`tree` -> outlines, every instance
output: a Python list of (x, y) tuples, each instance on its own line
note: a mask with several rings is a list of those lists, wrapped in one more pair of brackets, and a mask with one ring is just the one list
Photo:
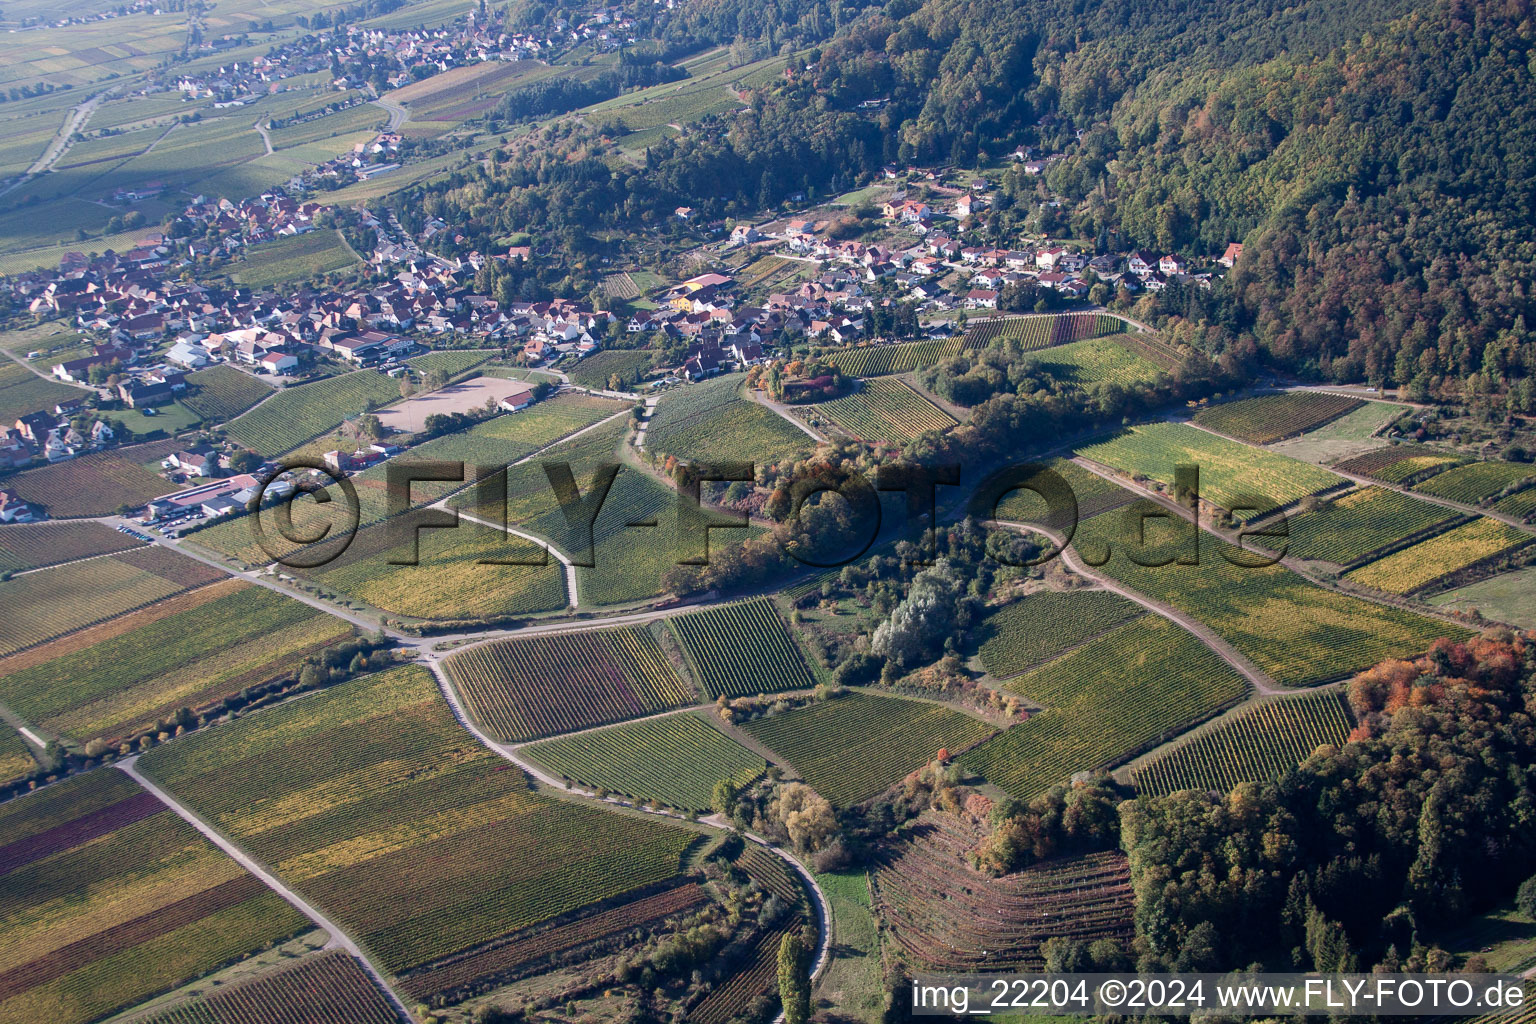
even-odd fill
[(810, 1014), (810, 999), (809, 954), (797, 931), (789, 931), (781, 941), (778, 959), (778, 976), (780, 995), (783, 1006), (785, 1024), (807, 1024)]
[(262, 466), (263, 460), (253, 452), (246, 450), (242, 450), (233, 454), (229, 460), (230, 469), (237, 474), (253, 473)]
[(711, 800), (711, 806), (715, 812), (729, 818), (736, 806), (738, 795), (738, 790), (735, 784), (728, 780), (722, 779), (716, 783), (713, 789)]
[(1532, 920), (1536, 920), (1536, 874), (1522, 882), (1517, 891), (1516, 898), (1516, 905), (1519, 912)]

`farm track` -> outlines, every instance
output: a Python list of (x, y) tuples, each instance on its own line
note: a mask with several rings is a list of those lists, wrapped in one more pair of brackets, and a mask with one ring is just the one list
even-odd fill
[(233, 860), (249, 872), (330, 936), (324, 948), (344, 950), (356, 959), (381, 987), (403, 1020), (412, 1019), (405, 1005), (389, 984), (384, 974), (374, 966), (358, 944), (322, 912), (285, 885), (258, 862), (225, 837), (190, 809), (138, 771), (136, 764), (138, 759), (136, 755), (118, 761), (114, 766), (185, 821)]
[(1069, 547), (1063, 547), (1061, 535), (1035, 524), (1002, 522), (1004, 526), (1045, 536), (1058, 546), (1064, 563), (1068, 568), (1105, 589), (1137, 604), (1181, 627), (1193, 635), (1252, 684), (1261, 695), (1291, 694), (1308, 691), (1278, 687), (1270, 677), (1205, 624), (1170, 606), (1154, 600), (1126, 586), (1107, 574), (1100, 573), (1082, 563), (1076, 552)]

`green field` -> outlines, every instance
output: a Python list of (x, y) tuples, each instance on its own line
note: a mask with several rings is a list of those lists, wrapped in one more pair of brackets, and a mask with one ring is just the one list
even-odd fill
[(1000, 679), (1015, 676), (1090, 640), (1142, 613), (1141, 607), (1107, 591), (1073, 592), (1041, 591), (1014, 601), (990, 613), (981, 628), (979, 658), (989, 674)]
[(255, 376), (228, 365), (220, 364), (189, 374), (187, 379), (193, 390), (182, 402), (210, 424), (220, 424), (232, 419), (273, 393), (273, 387)]
[(370, 368), (283, 390), (252, 411), (230, 422), (226, 428), (230, 436), (263, 456), (272, 457), (289, 451), (309, 440), (334, 428), (345, 420), (400, 398), (398, 383)]
[(174, 715), (182, 707), (198, 709), (283, 674), (295, 672), (301, 659), (352, 637), (350, 624), (269, 590), (229, 580), (153, 606), (99, 631), (99, 638), (87, 633), (0, 661), (0, 703), (45, 731), (84, 743), (92, 738), (121, 739)]
[(0, 786), (32, 774), (40, 767), (34, 758), (30, 748), (15, 729), (0, 721)]
[(657, 802), (686, 811), (708, 811), (714, 785), (723, 780), (742, 787), (764, 772), (767, 762), (703, 721), (695, 712), (656, 717), (529, 745), (523, 752), (559, 775), (589, 789), (605, 789), (635, 800)]
[(1467, 630), (1397, 608), (1383, 606), (1317, 586), (1280, 565), (1254, 566), (1252, 559), (1208, 534), (1199, 534), (1198, 564), (1139, 565), (1127, 555), (1133, 551), (1142, 562), (1162, 562), (1184, 549), (1193, 527), (1163, 519), (1145, 520), (1147, 544), (1139, 550), (1132, 544), (1139, 515), (1166, 511), (1150, 502), (1139, 502), (1083, 522), (1073, 545), (1091, 561), (1103, 556), (1105, 543), (1111, 548), (1109, 561), (1101, 569), (1146, 596), (1173, 606), (1205, 623), (1282, 685), (1300, 686), (1341, 677), (1390, 657), (1405, 657), (1423, 652), (1438, 637), (1465, 638)]
[(899, 380), (877, 378), (863, 383), (859, 390), (818, 406), (819, 411), (828, 416), (852, 436), (862, 440), (899, 446), (927, 431), (943, 431), (954, 425), (955, 419)]
[(1391, 593), (1405, 594), (1426, 586), (1443, 577), (1532, 542), (1532, 535), (1493, 519), (1481, 517), (1351, 571), (1346, 577), (1357, 583)]
[(1274, 779), (1306, 759), (1321, 744), (1344, 745), (1352, 727), (1341, 693), (1330, 691), (1295, 697), (1267, 700), (1230, 715), (1216, 725), (1133, 768), (1132, 777), (1140, 792), (1160, 795), (1183, 789), (1227, 791), (1240, 782)]
[(646, 438), (647, 450), (674, 455), (682, 460), (702, 462), (744, 461), (756, 464), (774, 464), (810, 452), (816, 441), (770, 410), (741, 396), (742, 376), (733, 374), (683, 388), (664, 395), (652, 414)]
[(676, 675), (651, 632), (643, 628), (625, 628), (496, 642), (474, 647), (450, 657), (445, 666), (473, 717), (501, 740), (521, 741), (588, 728), (697, 702), (697, 694)]
[(1078, 454), (1126, 473), (1149, 477), (1171, 487), (1177, 465), (1193, 465), (1199, 468), (1200, 496), (1223, 508), (1282, 506), (1344, 482), (1326, 469), (1232, 441), (1183, 424), (1161, 422), (1134, 427), (1106, 441), (1081, 447)]
[(1485, 461), (1448, 469), (1415, 486), (1416, 491), (1468, 504), (1482, 504), (1511, 489), (1524, 489), (1536, 484), (1536, 466), (1521, 463)]
[(816, 791), (837, 806), (848, 806), (878, 794), (934, 759), (940, 749), (956, 754), (986, 739), (995, 730), (984, 722), (938, 703), (853, 692), (744, 723), (743, 730), (784, 758)]
[(1164, 376), (1164, 368), (1120, 344), (1113, 338), (1094, 338), (1047, 349), (1032, 357), (1035, 367), (1058, 381), (1086, 388), (1098, 384), (1113, 384), (1126, 388), (1133, 388), (1152, 383)]
[(321, 229), (277, 240), (247, 249), (245, 258), (230, 275), (232, 280), (241, 285), (254, 288), (265, 288), (291, 284), (319, 277), (326, 274), (361, 266), (361, 261), (335, 229)]
[(1296, 516), (1289, 521), (1289, 553), (1303, 559), (1327, 561), (1343, 565), (1353, 563), (1386, 546), (1459, 518), (1459, 513), (1441, 506), (1418, 500), (1391, 489), (1372, 486), (1348, 493), (1311, 512)]
[(813, 687), (815, 683), (797, 647), (770, 601), (758, 599), (747, 602), (713, 608), (672, 618), (669, 623), (681, 643), (693, 671), (711, 698), (723, 695), (732, 697)]
[(1491, 619), (1527, 629), (1536, 629), (1536, 567), (1529, 567), (1506, 573), (1429, 597), (1431, 603), (1449, 610), (1468, 612), (1476, 610)]
[[(1003, 496), (996, 506), (996, 518), (1006, 521), (1036, 523), (1060, 531), (1076, 526), (1077, 522), (1128, 504), (1137, 499), (1133, 493), (1067, 459), (1053, 458), (1044, 462), (1045, 467), (1060, 476), (1071, 490), (1076, 507), (1076, 518), (1071, 517), (1069, 508), (1048, 509), (1045, 498), (1031, 490), (1017, 489)], [(993, 508), (976, 507), (972, 513), (981, 517), (992, 517)]]
[(311, 922), (121, 772), (99, 769), (11, 802), (0, 809), (0, 834), (6, 837), (5, 885), (0, 888), (0, 960), (7, 968), (0, 991), (0, 1022), (7, 1024), (88, 1024), (235, 962), (313, 926)]
[(60, 402), (87, 396), (90, 392), (55, 381), (43, 379), (27, 368), (0, 357), (0, 421), (9, 429), (19, 417), (38, 411), (50, 411)]
[(537, 796), (521, 773), (478, 744), (457, 724), (428, 670), (410, 667), (354, 680), (307, 699), (157, 748), (141, 758), (140, 767), (332, 916), (391, 974), (416, 967), (596, 902), (675, 876), (696, 834), (644, 818), (608, 814), (596, 808)]
[(576, 364), (569, 372), (570, 381), (578, 385), (602, 390), (608, 388), (611, 375), (617, 374), (625, 387), (633, 385), (651, 366), (651, 354), (644, 350), (603, 350), (588, 356)]
[(1290, 392), (1264, 396), (1218, 405), (1196, 414), (1195, 423), (1251, 444), (1264, 445), (1307, 432), (1340, 418), (1365, 405), (1363, 401), (1350, 397), (1318, 392)]
[(1115, 629), (1070, 654), (1010, 683), (1007, 688), (1047, 708), (962, 756), (961, 764), (1018, 797), (1029, 797), (1068, 780), (1075, 772), (1107, 767), (1177, 733), (1246, 694), (1248, 683), (1192, 634), (1160, 616), (1146, 615)]

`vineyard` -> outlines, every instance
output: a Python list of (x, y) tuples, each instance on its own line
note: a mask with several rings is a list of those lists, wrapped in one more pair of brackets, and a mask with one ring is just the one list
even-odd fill
[(937, 365), (943, 360), (960, 352), (966, 343), (960, 337), (955, 339), (885, 345), (867, 345), (829, 350), (824, 353), (825, 360), (849, 376), (869, 377), (908, 372)]
[(652, 355), (646, 350), (602, 350), (585, 357), (568, 374), (572, 382), (578, 385), (601, 390), (609, 387), (610, 377), (617, 374), (623, 385), (627, 387), (637, 381), (651, 368)]
[[(1077, 520), (1070, 519), (1064, 511), (1048, 509), (1044, 498), (1032, 491), (1021, 489), (1008, 493), (998, 504), (996, 510), (997, 518), (1007, 521), (1037, 523), (1062, 532), (1077, 522), (1126, 505), (1135, 500), (1133, 493), (1067, 459), (1055, 458), (1045, 462), (1046, 467), (1061, 476), (1071, 490), (1077, 507)], [(985, 517), (992, 516), (992, 509), (975, 509), (974, 514)]]
[(187, 379), (192, 391), (181, 402), (209, 424), (221, 424), (239, 415), (273, 392), (273, 388), (255, 376), (228, 365), (220, 364), (189, 374)]
[(610, 909), (589, 912), (568, 923), (535, 929), (503, 941), (487, 950), (438, 967), (411, 974), (402, 981), (402, 988), (413, 998), (422, 1000), (447, 993), (450, 1002), (455, 991), (482, 978), (509, 980), (531, 973), (555, 956), (695, 910), (709, 901), (705, 890), (695, 882), (679, 882), (656, 893), (631, 900)]
[(418, 374), (437, 372), (444, 374), (450, 379), (460, 376), (487, 361), (493, 353), (486, 351), (464, 350), (439, 350), (412, 357), (405, 361)]
[(1324, 425), (1365, 405), (1363, 401), (1350, 397), (1318, 392), (1286, 392), (1223, 404), (1204, 410), (1195, 416), (1195, 423), (1251, 444), (1262, 445), (1296, 436)]
[(332, 916), (392, 973), (405, 971), (674, 876), (695, 835), (652, 819), (608, 814), (594, 807), (537, 796), (522, 775), (459, 728), (428, 670), (412, 666), (354, 680), (311, 697), (155, 748), (141, 758), (140, 767)]
[(1018, 341), (1020, 351), (1028, 351), (1120, 333), (1125, 330), (1125, 323), (1112, 315), (1088, 313), (1060, 315), (1013, 317), (969, 323), (964, 337), (967, 348), (976, 348), (1002, 341)]
[(1493, 503), (1492, 508), (1497, 512), (1529, 521), (1536, 516), (1536, 488), (1530, 488), (1509, 495)]
[(657, 717), (530, 745), (524, 752), (559, 775), (589, 789), (605, 789), (638, 801), (655, 801), (685, 811), (708, 811), (714, 785), (723, 779), (743, 787), (767, 769), (765, 761), (689, 712)]
[(927, 431), (943, 431), (957, 423), (953, 418), (899, 380), (879, 378), (864, 383), (860, 390), (821, 405), (819, 409), (854, 437), (867, 441), (899, 446)]
[(52, 518), (104, 516), (115, 513), (123, 506), (136, 507), (173, 489), (166, 480), (134, 460), (154, 461), (175, 448), (173, 441), (106, 452), (94, 452), (66, 461), (22, 472), (8, 478), (7, 487), (14, 490), (26, 501), (43, 506)]
[(1354, 582), (1390, 593), (1407, 594), (1424, 587), (1441, 578), (1536, 540), (1529, 534), (1496, 520), (1481, 517), (1349, 572), (1346, 577)]
[(345, 420), (400, 398), (395, 380), (373, 370), (358, 371), (280, 391), (258, 407), (228, 423), (227, 432), (231, 438), (267, 458), (283, 454), (338, 426)]
[(688, 1012), (688, 1020), (697, 1024), (724, 1024), (738, 1019), (760, 995), (775, 992), (779, 949), (784, 937), (791, 930), (786, 926), (764, 930), (746, 953), (743, 967), (719, 984)]
[(710, 698), (721, 696), (736, 697), (760, 693), (811, 688), (816, 684), (793, 640), (770, 601), (758, 598), (747, 602), (711, 608), (668, 620), (683, 648), (696, 675)]
[(666, 394), (655, 407), (647, 432), (647, 449), (693, 462), (744, 461), (758, 465), (778, 463), (805, 453), (815, 445), (813, 439), (775, 413), (740, 395), (743, 377), (732, 374)]
[(1060, 382), (1073, 384), (1085, 388), (1094, 384), (1107, 383), (1129, 388), (1153, 383), (1164, 376), (1164, 368), (1119, 343), (1112, 336), (1077, 342), (1044, 351), (1033, 359), (1038, 370)]
[(1480, 504), (1512, 488), (1524, 488), (1536, 483), (1536, 467), (1519, 463), (1483, 461), (1451, 468), (1414, 487), (1415, 491), (1472, 505)]
[(473, 717), (502, 741), (523, 741), (592, 727), (694, 703), (698, 699), (692, 689), (678, 677), (649, 630), (641, 627), (569, 633), (555, 636), (499, 641), (468, 649), (447, 659), (445, 667)]
[(1461, 457), (1425, 446), (1406, 444), (1395, 444), (1336, 463), (1336, 468), (1343, 472), (1366, 477), (1393, 484), (1404, 484), (1460, 464), (1464, 461)]
[(848, 806), (878, 794), (932, 760), (941, 748), (958, 753), (986, 739), (994, 731), (987, 724), (941, 704), (855, 692), (748, 722), (743, 727), (746, 732), (784, 758), (819, 793), (837, 806)]
[(1047, 661), (1104, 633), (1141, 614), (1140, 606), (1107, 591), (1073, 592), (1042, 591), (1027, 596), (993, 611), (982, 626), (979, 656), (988, 673), (997, 678), (1008, 678)]
[(101, 770), (73, 778), (0, 808), (0, 869), (5, 879), (0, 901), (0, 1022), (7, 1024), (86, 1024), (191, 980), (311, 927), (310, 922), (122, 773)]
[[(1470, 632), (1408, 611), (1384, 606), (1316, 586), (1282, 566), (1251, 567), (1246, 555), (1208, 535), (1200, 535), (1199, 565), (1140, 566), (1127, 557), (1130, 525), (1142, 511), (1159, 512), (1161, 507), (1149, 502), (1141, 502), (1084, 522), (1079, 529), (1078, 550), (1111, 548), (1112, 557), (1102, 569), (1138, 592), (1179, 609), (1206, 624), (1280, 684), (1296, 687), (1338, 678), (1390, 657), (1403, 657), (1425, 651), (1437, 637), (1465, 638)], [(1174, 555), (1177, 541), (1167, 520), (1146, 520), (1147, 544), (1137, 558), (1154, 565)]]
[(961, 763), (1017, 797), (1031, 797), (1069, 779), (1076, 772), (1111, 766), (1159, 741), (1167, 739), (1246, 694), (1247, 682), (1194, 636), (1162, 617), (1146, 615), (1099, 637), (1058, 660), (1011, 682), (1007, 689), (1047, 708), (962, 756)]
[(352, 637), (351, 627), (343, 621), (266, 589), (228, 580), (152, 606), (122, 622), (78, 634), (0, 661), (0, 701), (19, 715), (53, 733), (84, 742), (99, 737), (117, 741), (187, 707), (197, 710), (295, 669), (302, 658)]
[(140, 1024), (303, 1024), (322, 1020), (329, 1024), (397, 1024), (398, 1014), (385, 996), (353, 957), (338, 950), (307, 957), (291, 966), (219, 989), (144, 1020)]
[(45, 523), (38, 524), (19, 524), (0, 527), (0, 572), (19, 572), (132, 549), (140, 546), (140, 542), (103, 524), (92, 522)]
[(152, 547), (59, 566), (0, 582), (0, 604), (7, 612), (0, 620), (0, 658), (150, 604), (186, 590), (225, 578), (223, 573), (163, 548)]
[(1331, 691), (1265, 701), (1241, 712), (1134, 769), (1131, 774), (1139, 792), (1161, 796), (1184, 788), (1225, 792), (1243, 781), (1259, 782), (1275, 778), (1304, 761), (1319, 745), (1343, 745), (1352, 727), (1340, 693)]
[(626, 271), (607, 275), (601, 280), (600, 287), (603, 293), (607, 298), (621, 302), (626, 302), (641, 297), (641, 290), (630, 275)]
[(1127, 859), (1118, 851), (1052, 859), (996, 879), (971, 869), (966, 856), (982, 838), (978, 828), (953, 815), (930, 810), (898, 833), (896, 839), (881, 849), (875, 874), (875, 906), (899, 953), (916, 967), (938, 970), (965, 971), (1010, 969), (1041, 970), (1045, 961), (1040, 947), (1053, 936), (1086, 943), (1101, 939), (1128, 940), (1132, 933), (1133, 896)]
[(1304, 559), (1327, 561), (1342, 565), (1350, 564), (1396, 542), (1458, 519), (1460, 514), (1441, 506), (1418, 500), (1392, 489), (1370, 486), (1346, 494), (1289, 521), (1289, 553)]
[(1132, 428), (1109, 440), (1080, 448), (1078, 454), (1128, 474), (1140, 474), (1172, 486), (1177, 465), (1197, 465), (1201, 497), (1223, 508), (1248, 507), (1255, 501), (1279, 507), (1344, 482), (1340, 477), (1323, 468), (1226, 439), (1183, 424), (1160, 422)]

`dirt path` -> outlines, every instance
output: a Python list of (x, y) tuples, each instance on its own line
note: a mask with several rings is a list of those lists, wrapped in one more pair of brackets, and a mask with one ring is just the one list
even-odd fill
[(262, 139), (265, 147), (265, 154), (269, 156), (274, 154), (274, 150), (269, 131), (265, 126), (262, 120), (258, 120), (253, 126)]
[(1171, 606), (1152, 599), (1122, 584), (1107, 574), (1099, 572), (1087, 566), (1070, 546), (1063, 547), (1061, 535), (1034, 524), (1003, 521), (1000, 525), (1045, 536), (1060, 549), (1063, 562), (1068, 568), (1104, 588), (1173, 622), (1192, 634), (1249, 681), (1261, 695), (1293, 693), (1298, 691), (1278, 687), (1268, 675), (1205, 624)]
[(260, 880), (287, 902), (330, 935), (325, 949), (342, 949), (358, 960), (388, 996), (404, 1020), (412, 1019), (406, 1007), (390, 986), (384, 974), (371, 963), (357, 942), (315, 907), (289, 888), (255, 860), (202, 819), (192, 810), (144, 776), (136, 767), (138, 756), (134, 755), (116, 762), (115, 767), (129, 776), (139, 785), (194, 828), (228, 856)]
[(749, 400), (753, 401), (775, 413), (819, 443), (825, 443), (828, 439), (808, 425), (789, 413), (786, 407), (769, 399), (767, 395), (754, 389), (748, 389), (746, 393)]

